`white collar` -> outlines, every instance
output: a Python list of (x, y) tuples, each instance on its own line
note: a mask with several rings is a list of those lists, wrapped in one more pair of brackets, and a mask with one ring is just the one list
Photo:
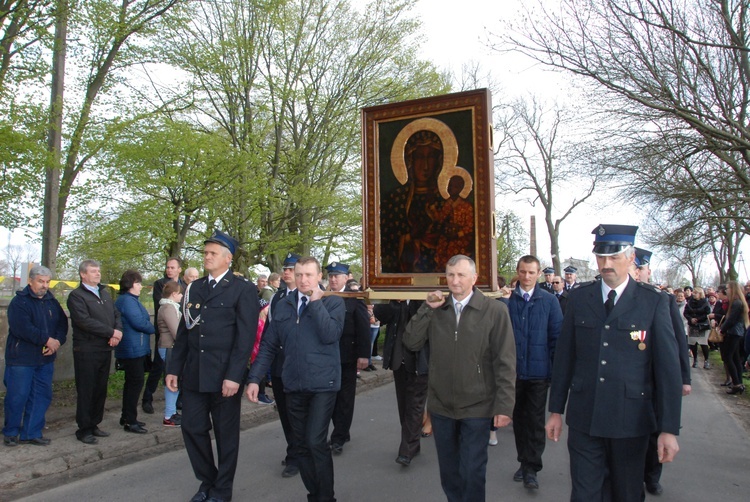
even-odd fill
[[(627, 287), (628, 283), (631, 279), (630, 279), (629, 274), (625, 281), (615, 288), (614, 289), (616, 292), (616, 296), (614, 300), (615, 305), (619, 301), (625, 288)], [(602, 287), (602, 294), (603, 302), (607, 302), (609, 292), (614, 288), (610, 288), (603, 280), (601, 281)]]
[(217, 277), (214, 277), (210, 274), (208, 274), (209, 284), (211, 280), (215, 280), (217, 284), (218, 286), (218, 284), (223, 277), (229, 272), (228, 268), (226, 271)]

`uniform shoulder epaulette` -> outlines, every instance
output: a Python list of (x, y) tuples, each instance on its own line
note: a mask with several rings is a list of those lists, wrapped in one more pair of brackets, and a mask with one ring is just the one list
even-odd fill
[(659, 293), (666, 292), (660, 289), (659, 287), (649, 283), (637, 282), (637, 284), (641, 287), (645, 288), (646, 290), (653, 291)]
[(568, 292), (573, 291), (577, 289), (588, 287), (592, 285), (599, 284), (600, 281), (596, 280), (592, 280), (590, 281), (582, 282), (577, 286), (578, 287), (568, 291)]

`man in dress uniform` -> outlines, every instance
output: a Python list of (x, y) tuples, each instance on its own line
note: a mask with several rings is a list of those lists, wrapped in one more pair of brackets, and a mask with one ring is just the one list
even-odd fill
[(551, 267), (547, 267), (543, 269), (545, 281), (539, 284), (540, 288), (551, 293), (553, 292), (552, 282), (555, 275), (555, 270)]
[(577, 268), (573, 266), (569, 266), (564, 268), (564, 276), (565, 282), (564, 287), (565, 291), (569, 291), (574, 288), (578, 287), (581, 284), (577, 282)]
[[(682, 382), (682, 395), (687, 397), (691, 392), (691, 379), (687, 340), (682, 315), (674, 297), (654, 286), (656, 290), (668, 297), (671, 320), (679, 357)], [(658, 458), (658, 439), (659, 431), (650, 435), (648, 449), (646, 455), (644, 476), (645, 488), (650, 494), (659, 495), (664, 492), (660, 482), (662, 471), (662, 465)], [(648, 284), (651, 276), (650, 263), (652, 253), (647, 250), (635, 247), (635, 258), (634, 265), (631, 269), (631, 277), (641, 283)]]
[[(294, 438), (288, 416), (285, 391), (282, 376), (284, 357), (283, 347), (280, 347), (271, 366), (271, 381), (277, 410), (287, 444), (286, 455), (281, 464), (285, 467), (282, 471), (282, 477), (288, 478), (296, 476), (299, 472), (298, 462), (299, 450)], [(282, 267), (282, 275), (279, 287), (271, 299), (268, 318), (265, 328), (267, 331), (276, 308), (281, 300), (287, 296), (296, 292), (296, 281), (293, 268), (301, 256), (290, 251), (285, 258)]]
[[(186, 290), (183, 301), (183, 313), (172, 354), (172, 360), (166, 380), (167, 388), (177, 391), (178, 378), (182, 378), (180, 390), (183, 404), (182, 432), (187, 452), (196, 477), (202, 482), (191, 502), (231, 500), (233, 483), (238, 458), (241, 399), (240, 385), (244, 382), (247, 367), (258, 325), (259, 305), (256, 286), (242, 277), (235, 276), (229, 267), (239, 242), (221, 231), (215, 231), (204, 243), (204, 268), (208, 275), (191, 283)], [(213, 427), (216, 440), (218, 456), (218, 467), (214, 461), (210, 432)]]
[(634, 259), (633, 244), (637, 227), (622, 225), (600, 225), (594, 229), (594, 252), (602, 279), (585, 284), (570, 292), (562, 329), (556, 348), (549, 402), (550, 415), (546, 427), (548, 439), (558, 441), (562, 431), (562, 413), (566, 411), (566, 422), (569, 427), (568, 445), (572, 486), (571, 501), (607, 500), (633, 502), (642, 500), (644, 462), (650, 434), (659, 430), (658, 449), (659, 460), (663, 463), (672, 461), (679, 449), (676, 436), (680, 428), (681, 394), (680, 366), (669, 312), (668, 297), (629, 278), (628, 270)]
[[(363, 301), (355, 298), (344, 298), (346, 310), (345, 322), (339, 345), (341, 364), (341, 388), (337, 394), (332, 420), (334, 426), (330, 439), (332, 453), (337, 455), (342, 453), (344, 443), (350, 440), (350, 428), (353, 420), (354, 406), (356, 393), (357, 371), (365, 369), (368, 365), (369, 357), (371, 353), (369, 312)], [(345, 291), (349, 273), (349, 265), (338, 262), (333, 262), (326, 267), (330, 291), (341, 292)]]

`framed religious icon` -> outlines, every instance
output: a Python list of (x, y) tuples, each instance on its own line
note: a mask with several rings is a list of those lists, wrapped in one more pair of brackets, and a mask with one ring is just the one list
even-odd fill
[(458, 254), (468, 255), (477, 263), (478, 288), (491, 291), (497, 290), (492, 136), (490, 92), (482, 89), (366, 108), (362, 110), (363, 132), (363, 267), (365, 286), (377, 290), (429, 290), (445, 286), (445, 265), (449, 258)]

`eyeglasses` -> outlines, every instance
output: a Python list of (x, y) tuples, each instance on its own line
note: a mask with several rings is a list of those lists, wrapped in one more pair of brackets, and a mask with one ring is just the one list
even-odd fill
[(562, 282), (560, 281), (552, 281), (552, 284), (559, 284)]

